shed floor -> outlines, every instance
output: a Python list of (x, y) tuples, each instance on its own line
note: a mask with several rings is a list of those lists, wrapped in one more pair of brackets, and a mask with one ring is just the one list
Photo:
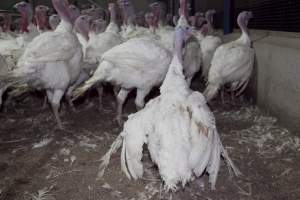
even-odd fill
[[(156, 168), (152, 166), (145, 150), (144, 160), (145, 176), (143, 180), (129, 181), (121, 171), (120, 164), (120, 151), (114, 155), (103, 179), (96, 181), (99, 164), (99, 160), (106, 152), (113, 141), (121, 130), (114, 121), (115, 113), (110, 102), (115, 101), (112, 96), (107, 95), (103, 98), (105, 111), (98, 112), (95, 107), (86, 108), (84, 103), (78, 107), (78, 112), (74, 113), (67, 108), (63, 108), (62, 118), (65, 127), (64, 131), (57, 130), (53, 115), (49, 109), (42, 110), (38, 101), (34, 100), (34, 104), (27, 101), (10, 108), (8, 112), (0, 113), (0, 199), (7, 200), (22, 200), (44, 195), (44, 200), (108, 200), (112, 199), (125, 200), (147, 200), (170, 199), (170, 194), (160, 193), (161, 182)], [(172, 195), (172, 199), (184, 200), (201, 199), (226, 199), (230, 200), (241, 199), (262, 199), (267, 200), (300, 199), (300, 140), (284, 128), (277, 125), (276, 119), (264, 115), (256, 108), (245, 103), (237, 102), (234, 106), (229, 104), (223, 106), (215, 101), (211, 106), (216, 114), (218, 128), (223, 142), (232, 159), (244, 175), (230, 179), (226, 165), (222, 164), (217, 183), (217, 190), (212, 191), (207, 183), (207, 175), (205, 179), (205, 187), (203, 191), (198, 181), (194, 181), (176, 193)], [(134, 111), (133, 99), (129, 99), (124, 111), (129, 113)], [(96, 99), (92, 99), (96, 105)]]

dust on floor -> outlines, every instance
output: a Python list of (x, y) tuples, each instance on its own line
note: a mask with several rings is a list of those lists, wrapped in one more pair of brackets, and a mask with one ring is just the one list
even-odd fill
[[(64, 132), (57, 129), (50, 109), (42, 110), (38, 103), (27, 103), (13, 107), (9, 111), (0, 114), (0, 199), (7, 200), (115, 200), (147, 200), (170, 199), (170, 194), (161, 193), (161, 183), (157, 170), (150, 162), (148, 152), (144, 151), (144, 159), (145, 175), (143, 179), (136, 181), (129, 181), (121, 171), (120, 164), (120, 152), (116, 153), (112, 158), (110, 165), (102, 179), (96, 180), (101, 157), (106, 153), (110, 145), (121, 131), (114, 120), (115, 112), (110, 103), (115, 100), (110, 96), (105, 96), (104, 101), (105, 110), (97, 111), (95, 106), (87, 108), (83, 105), (78, 106), (78, 112), (74, 113), (65, 108), (62, 114), (65, 128)], [(205, 177), (205, 187), (202, 191), (198, 181), (194, 181), (171, 196), (172, 199), (184, 200), (203, 199), (226, 199), (230, 200), (241, 199), (262, 199), (267, 200), (300, 199), (300, 139), (276, 123), (276, 119), (263, 115), (257, 108), (247, 104), (238, 103), (233, 106), (216, 103), (211, 106), (217, 119), (218, 128), (224, 145), (232, 158), (244, 175), (230, 179), (226, 165), (222, 164), (217, 183), (217, 190), (212, 191), (207, 183), (207, 177)], [(133, 103), (131, 99), (126, 106), (125, 112), (134, 112)]]

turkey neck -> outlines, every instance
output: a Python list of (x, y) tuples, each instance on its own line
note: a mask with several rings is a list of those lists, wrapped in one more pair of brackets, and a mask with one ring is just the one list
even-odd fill
[(78, 32), (83, 36), (86, 41), (89, 41), (89, 31), (88, 30), (84, 30), (80, 29)]
[(69, 27), (71, 30), (73, 23), (73, 21), (68, 6), (64, 0), (52, 0), (53, 6), (57, 12), (61, 19), (61, 24), (65, 27)]
[(55, 30), (59, 23), (60, 23), (60, 19), (58, 15), (54, 15), (50, 16), (49, 20), (49, 24), (52, 30)]
[(251, 43), (249, 35), (249, 31), (247, 27), (248, 21), (249, 20), (241, 19), (239, 21), (238, 19), (238, 24), (242, 32), (242, 34), (239, 40), (242, 44), (247, 45), (249, 45), (250, 47)]
[(88, 16), (81, 16), (77, 18), (75, 22), (75, 28), (78, 33), (82, 36), (83, 36), (86, 41), (90, 40), (89, 39), (89, 26), (88, 22), (83, 19), (87, 17)]
[(163, 23), (161, 19), (161, 12), (159, 9), (155, 10), (154, 15), (154, 17), (153, 22), (154, 20), (154, 25), (157, 27), (162, 27), (163, 25)]
[(184, 43), (183, 38), (178, 34), (180, 33), (176, 33), (175, 38), (175, 45), (174, 43), (175, 48), (174, 48), (175, 50), (174, 55), (176, 55), (177, 56), (180, 63), (182, 63), (182, 56), (183, 58), (182, 51)]
[(187, 0), (180, 0), (180, 15), (185, 15), (183, 16), (187, 17)]
[(117, 19), (116, 14), (115, 4), (111, 3), (109, 6), (110, 16), (110, 22), (113, 23), (111, 22), (116, 23), (116, 17)]
[(4, 19), (5, 21), (3, 27), (3, 32), (9, 32), (10, 31), (11, 23), (11, 17), (8, 13), (5, 17), (4, 15)]
[(131, 4), (129, 5), (123, 5), (124, 22), (125, 25), (131, 25), (133, 24), (132, 20), (133, 22), (133, 18), (135, 14), (134, 11), (134, 9)]
[(47, 23), (48, 19), (47, 18), (47, 14), (44, 12), (36, 12), (36, 18), (37, 24), (40, 30), (43, 30), (47, 28)]
[[(174, 94), (179, 94), (180, 96), (186, 94), (188, 86), (185, 79), (183, 72), (182, 59), (182, 50), (184, 43), (184, 36), (181, 31), (175, 30), (174, 54), (173, 58), (172, 63), (171, 63), (164, 81), (160, 89), (160, 91), (162, 95), (171, 93)], [(176, 101), (176, 99), (173, 99), (174, 96), (172, 95), (172, 99)]]
[(208, 31), (207, 30), (208, 34), (212, 34), (214, 29), (212, 23), (213, 20), (211, 19), (213, 18), (212, 14), (208, 14), (208, 16), (206, 16), (207, 25)]
[(22, 23), (21, 28), (21, 32), (29, 32), (28, 27), (31, 22), (32, 18), (32, 14), (28, 13), (30, 12), (24, 12), (26, 13), (21, 13), (21, 25)]
[(126, 12), (124, 7), (123, 9), (123, 25), (126, 26), (127, 24), (128, 17)]
[(155, 17), (150, 17), (152, 18), (146, 19), (146, 21), (149, 27), (149, 29), (151, 33), (155, 33), (155, 27), (156, 29), (155, 24)]
[(192, 28), (196, 29), (196, 19), (193, 15), (193, 17), (191, 17), (191, 24)]

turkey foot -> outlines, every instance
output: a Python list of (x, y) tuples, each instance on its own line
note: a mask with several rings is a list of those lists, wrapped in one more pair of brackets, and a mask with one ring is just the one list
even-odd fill
[(59, 111), (59, 105), (57, 104), (52, 104), (52, 107), (55, 117), (58, 127), (60, 130), (64, 130), (63, 129), (62, 123), (60, 119), (58, 109)]
[(42, 105), (42, 110), (45, 110), (47, 107), (48, 103), (48, 99), (46, 95), (45, 94)]
[(202, 176), (195, 180), (195, 181), (198, 187), (199, 186), (202, 192), (203, 191), (205, 190), (205, 182), (203, 174)]

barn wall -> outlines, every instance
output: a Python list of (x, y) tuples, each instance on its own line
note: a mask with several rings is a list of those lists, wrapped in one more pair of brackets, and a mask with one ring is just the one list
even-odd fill
[[(300, 134), (300, 85), (299, 77), (300, 71), (300, 61), (299, 57), (300, 53), (300, 34), (298, 33), (277, 32), (267, 31), (252, 31), (251, 35), (256, 53), (256, 62), (253, 77), (248, 90), (248, 94), (252, 97), (259, 107), (268, 113), (275, 116), (286, 126), (292, 130), (297, 134)], [(239, 33), (233, 33), (224, 37), (225, 42), (230, 41), (238, 37)]]
[[(154, 2), (154, 0), (132, 0), (133, 4), (134, 4), (136, 9), (138, 10), (142, 10), (147, 9), (149, 4), (152, 2)], [(21, 2), (21, 0), (0, 0), (0, 9), (8, 10), (12, 10), (13, 5), (17, 3), (17, 2)], [(31, 0), (32, 3), (33, 1), (35, 5), (41, 4), (51, 6), (51, 0)], [(108, 2), (114, 2), (116, 1), (106, 0), (93, 0), (93, 1), (102, 6), (107, 6)], [(90, 1), (86, 0), (69, 0), (69, 2), (73, 2), (77, 1), (77, 3), (81, 5), (84, 4), (86, 4)]]
[[(148, 7), (149, 4), (155, 0), (131, 0), (131, 1), (137, 10), (143, 10)], [(107, 7), (108, 2), (114, 2), (116, 1), (106, 0), (93, 0), (93, 1), (102, 6)], [(89, 1), (87, 0), (77, 0), (79, 4), (85, 4)]]
[[(205, 11), (209, 9), (215, 9), (218, 11), (222, 11), (223, 5), (223, 1), (219, 1), (201, 0), (195, 0), (195, 3), (196, 11)], [(134, 4), (136, 9), (139, 10), (146, 10), (151, 2), (154, 2), (154, 0), (132, 0), (133, 4)], [(14, 4), (21, 1), (22, 0), (0, 0), (0, 9), (4, 9), (11, 10)], [(35, 3), (33, 4), (42, 4), (50, 6), (51, 4), (51, 0), (32, 0), (30, 1)], [(113, 2), (115, 1), (107, 0), (92, 0), (102, 6), (107, 6), (108, 1), (109, 2)], [(70, 0), (68, 1), (73, 2), (77, 1), (79, 5), (80, 4), (86, 4), (90, 1), (86, 0)], [(166, 0), (165, 2), (170, 2), (170, 0)], [(174, 0), (175, 2), (178, 0)]]
[(12, 10), (13, 5), (17, 3), (17, 2), (21, 2), (18, 0), (8, 0), (10, 1), (4, 0), (0, 0), (0, 9), (7, 10)]
[(217, 1), (208, 1), (210, 0), (203, 1), (197, 0), (195, 1), (196, 11), (200, 11), (205, 12), (205, 11), (210, 9), (214, 9), (219, 12), (222, 12), (223, 10), (223, 0)]

